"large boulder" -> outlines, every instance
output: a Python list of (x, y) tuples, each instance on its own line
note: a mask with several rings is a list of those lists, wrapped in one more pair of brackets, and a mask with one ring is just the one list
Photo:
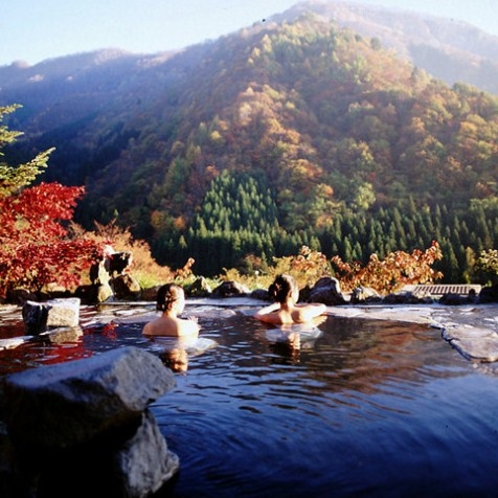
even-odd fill
[(179, 457), (169, 450), (165, 439), (161, 432), (154, 416), (149, 410), (145, 410), (136, 432), (123, 442), (116, 444), (105, 441), (86, 445), (67, 451), (51, 454), (48, 467), (36, 481), (38, 496), (70, 496), (74, 498), (86, 498), (90, 496), (104, 496), (108, 498), (140, 498), (154, 494), (159, 490), (168, 489), (179, 468)]
[(9, 433), (15, 443), (25, 447), (63, 448), (90, 441), (110, 431), (115, 432), (137, 423), (148, 404), (176, 385), (172, 372), (166, 369), (159, 358), (143, 350), (133, 347), (121, 348), (85, 359), (28, 370), (8, 377), (6, 381), (5, 392)]
[(166, 442), (148, 405), (175, 385), (174, 374), (165, 367), (159, 358), (139, 348), (121, 348), (86, 359), (29, 370), (9, 376), (5, 383), (4, 408), (8, 434), (15, 464), (11, 471), (12, 481), (9, 487), (24, 496), (71, 496), (144, 497), (154, 493), (165, 485), (179, 469), (178, 457), (168, 450)]

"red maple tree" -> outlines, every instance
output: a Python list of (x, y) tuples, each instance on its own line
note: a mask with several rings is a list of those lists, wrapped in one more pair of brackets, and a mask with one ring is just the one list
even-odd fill
[(5, 297), (10, 289), (21, 288), (31, 291), (39, 291), (49, 284), (57, 284), (68, 289), (81, 283), (82, 272), (103, 255), (102, 246), (92, 240), (83, 238), (75, 240), (68, 238), (67, 230), (61, 222), (72, 219), (76, 202), (84, 193), (83, 187), (66, 187), (56, 183), (42, 183), (42, 184), (24, 189), (20, 193), (0, 198), (0, 296)]
[[(33, 186), (28, 186), (46, 165), (50, 151), (45, 151), (28, 163), (13, 167), (0, 162), (0, 297), (5, 298), (10, 290), (21, 288), (31, 292), (39, 291), (49, 284), (56, 284), (68, 289), (79, 284), (82, 277), (82, 273), (103, 255), (103, 244), (83, 237), (76, 239), (70, 238), (64, 223), (72, 219), (77, 202), (84, 194), (84, 187), (69, 187), (56, 183), (43, 183)], [(0, 126), (0, 145), (14, 141), (19, 133), (10, 131), (4, 126)], [(18, 106), (0, 107), (0, 121), (4, 115), (15, 110)]]

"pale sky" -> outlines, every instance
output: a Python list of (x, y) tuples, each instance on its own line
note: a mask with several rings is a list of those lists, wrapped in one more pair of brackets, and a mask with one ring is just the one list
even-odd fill
[[(106, 48), (120, 48), (131, 52), (148, 54), (181, 48), (226, 34), (261, 21), (274, 14), (282, 12), (298, 2), (297, 0), (55, 0), (6, 0), (0, 12), (0, 66), (19, 60), (34, 64), (46, 59)], [(349, 0), (353, 3), (375, 5), (407, 10), (470, 23), (498, 37), (498, 0)]]

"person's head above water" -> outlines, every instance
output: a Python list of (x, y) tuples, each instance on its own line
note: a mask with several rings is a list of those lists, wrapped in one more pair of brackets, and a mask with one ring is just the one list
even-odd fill
[(168, 312), (172, 310), (175, 305), (183, 309), (185, 301), (185, 296), (183, 288), (178, 285), (170, 283), (160, 287), (157, 293), (157, 302), (156, 307), (158, 311)]
[(273, 283), (269, 287), (268, 291), (270, 298), (279, 303), (283, 303), (290, 299), (291, 299), (295, 302), (297, 302), (299, 298), (299, 289), (296, 280), (291, 275), (285, 274), (281, 274), (276, 277)]
[(142, 333), (150, 336), (193, 337), (197, 338), (200, 328), (196, 318), (192, 317), (185, 319), (178, 316), (182, 314), (185, 308), (186, 303), (185, 294), (183, 288), (175, 284), (170, 283), (159, 288), (157, 294), (156, 309), (162, 312), (161, 316), (147, 323), (144, 327)]
[(282, 274), (277, 276), (268, 289), (269, 296), (274, 302), (256, 312), (254, 317), (264, 322), (276, 325), (282, 324), (303, 323), (310, 321), (324, 313), (326, 309), (325, 305), (321, 303), (307, 303), (297, 304), (299, 297), (299, 289), (295, 278), (287, 274)]

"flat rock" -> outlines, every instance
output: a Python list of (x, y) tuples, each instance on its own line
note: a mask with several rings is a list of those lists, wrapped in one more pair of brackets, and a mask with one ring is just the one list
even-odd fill
[(443, 338), (446, 340), (467, 359), (488, 362), (493, 362), (498, 360), (498, 334), (492, 329), (486, 328), (467, 326), (446, 327), (442, 333)]

